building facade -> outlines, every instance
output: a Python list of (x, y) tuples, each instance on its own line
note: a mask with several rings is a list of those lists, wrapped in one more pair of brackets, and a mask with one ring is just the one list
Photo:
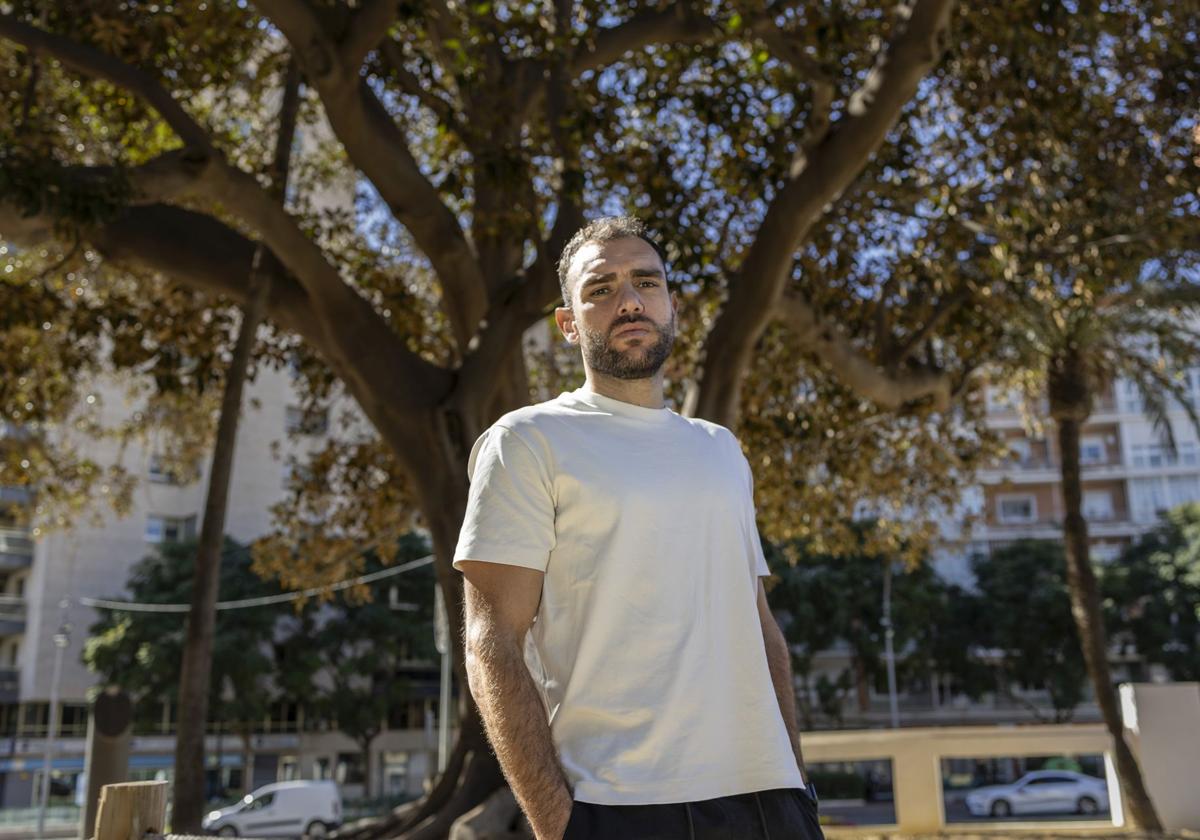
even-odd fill
[[(1120, 379), (1098, 400), (1081, 436), (1083, 512), (1088, 524), (1092, 560), (1099, 564), (1115, 562), (1125, 548), (1156, 526), (1164, 511), (1185, 503), (1200, 501), (1200, 440), (1184, 406), (1173, 402), (1168, 415), (1177, 445), (1172, 453), (1146, 412), (1139, 393), (1131, 383)], [(971, 558), (1023, 539), (1062, 540), (1064, 509), (1060, 472), (1062, 460), (1046, 404), (1023, 409), (1014, 395), (991, 388), (987, 396), (987, 425), (1003, 437), (1010, 454), (1006, 460), (978, 473), (978, 483), (966, 490), (960, 508), (943, 523), (944, 543), (936, 549), (933, 560), (940, 577), (963, 586), (972, 587)], [(899, 688), (898, 701), (902, 725), (919, 725), (1029, 722), (1040, 716), (1052, 720), (1055, 714), (1047, 692), (1038, 688), (1013, 686), (1009, 692), (995, 692), (976, 702), (955, 692), (949, 682), (934, 677)], [(859, 697), (847, 702), (838, 724), (849, 728), (890, 724), (890, 699), (886, 686), (872, 681)], [(1120, 652), (1114, 644), (1111, 663), (1115, 680), (1159, 681), (1166, 678), (1163, 672), (1145, 666), (1135, 655)], [(816, 656), (814, 672), (833, 677), (853, 667), (850, 647), (841, 642)], [(1200, 412), (1200, 365), (1189, 369), (1185, 385), (1192, 406)], [(1099, 720), (1099, 710), (1090, 699), (1075, 709), (1072, 720)], [(816, 725), (832, 724), (818, 715)]]
[[(0, 523), (0, 808), (26, 808), (36, 804), (36, 780), (44, 764), (51, 694), (57, 692), (60, 705), (52, 754), (53, 801), (73, 799), (83, 767), (89, 693), (98, 680), (82, 663), (83, 647), (99, 613), (79, 602), (82, 597), (128, 600), (126, 585), (132, 567), (161, 543), (189, 539), (199, 533), (207, 485), (207, 463), (199, 480), (181, 485), (164, 469), (154, 441), (117, 443), (101, 440), (90, 443), (89, 457), (100, 463), (120, 463), (139, 479), (128, 514), (119, 517), (103, 502), (65, 526), (34, 529), (18, 526), (11, 516)], [(430, 662), (411, 662), (406, 669), (414, 700), (394, 714), (390, 729), (372, 743), (369, 757), (351, 740), (318, 721), (305, 721), (303, 710), (282, 703), (273, 708), (251, 746), (252, 768), (239, 738), (216, 730), (208, 738), (214, 788), (238, 791), (247, 772), (253, 785), (292, 778), (338, 778), (347, 797), (416, 795), (433, 768), (437, 751), (438, 666)], [(239, 542), (248, 543), (272, 530), (270, 507), (284, 498), (290, 475), (289, 463), (323, 446), (336, 420), (337, 434), (354, 434), (356, 411), (347, 401), (335, 402), (326, 412), (303, 411), (291, 373), (263, 366), (247, 388), (238, 434), (225, 531)], [(136, 729), (131, 766), (135, 778), (151, 778), (171, 771), (176, 711), (162, 703), (160, 722)], [(86, 401), (102, 424), (113, 427), (140, 408), (121, 382), (97, 382)], [(28, 504), (28, 500), (10, 491), (10, 504)]]

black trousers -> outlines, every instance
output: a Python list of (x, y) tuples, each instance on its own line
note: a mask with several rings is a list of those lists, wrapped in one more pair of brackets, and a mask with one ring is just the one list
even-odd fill
[(793, 788), (768, 790), (687, 803), (647, 805), (603, 805), (576, 801), (562, 840), (823, 840), (824, 836), (818, 822), (817, 807), (805, 791)]

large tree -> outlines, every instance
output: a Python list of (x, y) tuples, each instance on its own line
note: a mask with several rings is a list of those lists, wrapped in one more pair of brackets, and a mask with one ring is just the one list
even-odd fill
[[(393, 532), (404, 504), (414, 506), (431, 535), (457, 636), (462, 587), (449, 562), (466, 500), (466, 458), (473, 440), (498, 414), (563, 381), (556, 347), (523, 353), (522, 338), (557, 299), (556, 256), (586, 210), (639, 210), (668, 241), (672, 276), (683, 293), (685, 334), (669, 376), (675, 405), (731, 426), (744, 417), (767, 533), (774, 538), (833, 539), (860, 497), (880, 506), (879, 548), (918, 544), (908, 523), (952, 497), (953, 477), (968, 472), (988, 444), (975, 430), (982, 407), (970, 398), (949, 410), (1002, 330), (986, 306), (1012, 279), (966, 210), (1018, 199), (1025, 188), (1006, 173), (1035, 154), (1044, 124), (1083, 121), (1071, 92), (1106, 86), (1115, 103), (1114, 74), (1163, 67), (1153, 97), (1104, 109), (1103, 118), (1141, 127), (1146, 148), (1177, 134), (1198, 87), (1187, 36), (1197, 22), (1167, 1), (1130, 5), (1014, 3), (953, 16), (952, 0), (818, 5), (560, 0), (551, 4), (277, 0), (187, 6), (102, 1), (84, 18), (68, 3), (16, 1), (1, 12), (0, 227), (9, 253), (3, 405), (6, 420), (35, 430), (88, 420), (90, 405), (73, 385), (98, 361), (153, 377), (158, 400), (146, 423), (220, 381), (235, 307), (248, 301), (251, 260), (260, 242), (271, 284), (266, 317), (277, 333), (259, 361), (293, 358), (317, 401), (344, 389), (379, 434), (324, 456), (339, 482), (368, 492), (365, 504), (340, 506), (304, 546)], [(465, 692), (462, 733), (446, 772), (426, 798), (377, 830), (435, 838), (503, 783)], [(261, 182), (270, 156), (266, 112), (293, 49), (311, 91), (301, 111), (311, 153), (297, 163), (297, 195), (284, 211)], [(53, 446), (4, 447), (5, 484), (38, 485), (40, 507), (73, 502), (106, 479), (59, 441)], [(262, 553), (259, 564), (291, 584), (345, 575), (355, 564), (297, 563), (291, 550)], [(356, 192), (356, 213), (328, 203)]]

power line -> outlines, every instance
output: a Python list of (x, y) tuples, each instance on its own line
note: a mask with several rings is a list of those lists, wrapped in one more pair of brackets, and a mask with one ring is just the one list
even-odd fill
[[(287, 602), (315, 596), (328, 591), (338, 591), (373, 582), (431, 564), (435, 560), (432, 554), (410, 562), (328, 585), (276, 595), (219, 602), (215, 605), (217, 610), (228, 610), (252, 608)], [(82, 597), (77, 600), (81, 605), (117, 611), (153, 613), (188, 613), (191, 608), (189, 604), (160, 604), (128, 602)]]

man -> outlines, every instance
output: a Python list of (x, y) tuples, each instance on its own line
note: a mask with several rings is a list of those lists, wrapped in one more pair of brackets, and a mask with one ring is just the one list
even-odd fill
[(471, 493), (454, 563), (465, 575), (466, 663), (470, 686), (504, 773), (539, 840), (678, 838), (821, 838), (815, 803), (803, 775), (787, 646), (768, 608), (760, 577), (768, 574), (755, 525), (751, 472), (734, 436), (720, 425), (682, 417), (664, 407), (662, 365), (673, 349), (676, 309), (661, 252), (636, 219), (604, 218), (584, 226), (567, 245), (558, 266), (564, 301), (555, 318), (566, 340), (581, 347), (586, 375), (584, 388), (505, 415), (476, 442), (470, 459)]

